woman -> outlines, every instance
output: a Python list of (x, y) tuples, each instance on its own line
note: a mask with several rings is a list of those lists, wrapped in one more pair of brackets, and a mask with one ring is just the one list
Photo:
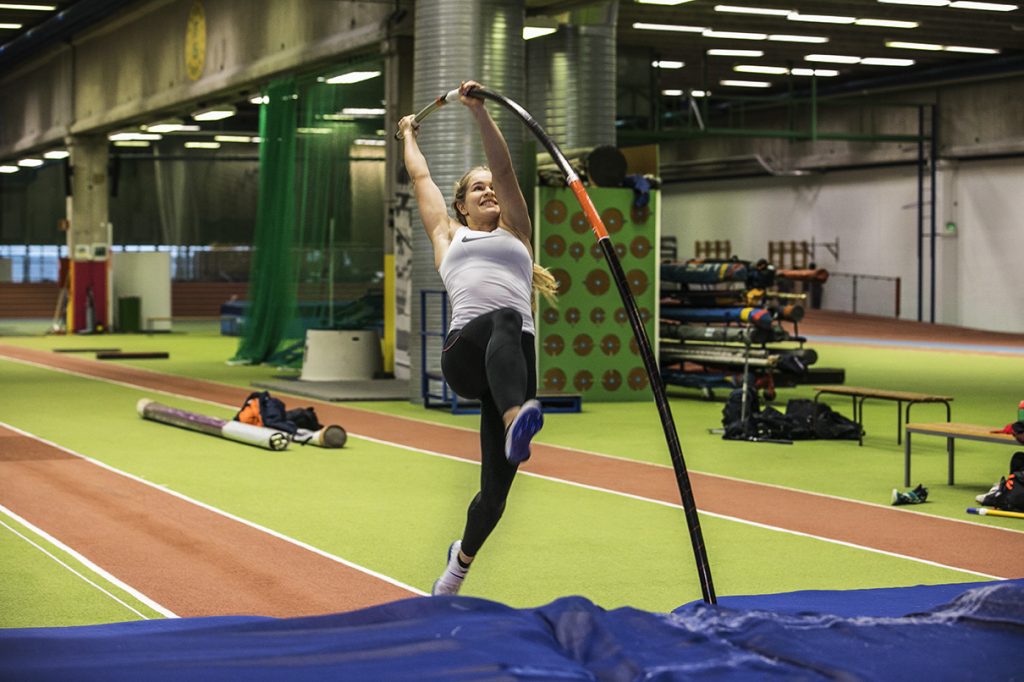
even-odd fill
[(405, 163), (412, 181), (419, 211), (434, 251), (435, 262), (452, 304), (451, 322), (442, 353), (442, 371), (449, 386), (460, 396), (481, 401), (481, 488), (469, 505), (464, 534), (449, 547), (447, 568), (433, 586), (433, 595), (456, 595), (477, 552), (500, 519), (518, 465), (530, 457), (530, 441), (543, 425), (543, 414), (536, 396), (535, 327), (532, 314), (533, 288), (553, 297), (556, 284), (551, 274), (533, 263), (531, 236), (532, 226), (527, 205), (517, 182), (506, 142), (480, 99), (467, 95), (478, 83), (469, 80), (460, 86), (460, 101), (469, 109), (480, 131), (488, 166), (473, 168), (457, 183), (453, 202), (454, 220), (448, 213), (445, 201), (433, 179), (416, 139), (418, 128), (414, 116), (405, 116), (398, 125), (403, 138)]

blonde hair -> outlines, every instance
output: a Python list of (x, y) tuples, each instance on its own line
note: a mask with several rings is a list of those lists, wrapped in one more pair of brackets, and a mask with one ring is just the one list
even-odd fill
[[(557, 305), (557, 295), (558, 283), (550, 271), (533, 261), (532, 286), (534, 294), (539, 294), (552, 306)], [(470, 176), (479, 171), (491, 171), (485, 164), (469, 169), (454, 185), (454, 198), (451, 205), (457, 219), (462, 225), (467, 226), (466, 216), (458, 209), (458, 203), (464, 203), (468, 189)], [(517, 231), (509, 230), (521, 240), (532, 254), (533, 250), (527, 238)], [(536, 307), (536, 300), (533, 305)]]

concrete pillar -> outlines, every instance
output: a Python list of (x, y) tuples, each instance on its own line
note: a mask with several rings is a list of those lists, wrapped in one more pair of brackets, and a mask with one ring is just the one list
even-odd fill
[(110, 179), (108, 171), (109, 143), (104, 135), (70, 137), (71, 196), (68, 201), (68, 216), (70, 224), (67, 234), (68, 251), (71, 263), (68, 273), (69, 299), (67, 321), (67, 332), (98, 332), (108, 330), (110, 325), (109, 276), (108, 270), (110, 243), (109, 211)]

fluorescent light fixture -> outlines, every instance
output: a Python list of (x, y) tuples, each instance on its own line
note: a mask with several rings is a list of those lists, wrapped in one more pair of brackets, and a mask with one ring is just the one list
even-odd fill
[(809, 43), (820, 44), (829, 42), (829, 38), (822, 36), (811, 36), (787, 34), (770, 34), (768, 37), (768, 41), (803, 43)]
[(918, 6), (939, 7), (947, 6), (949, 4), (949, 0), (878, 0), (878, 2), (885, 4), (910, 5)]
[(734, 66), (734, 71), (748, 73), (756, 73), (776, 75), (783, 75), (788, 73), (789, 69), (785, 67), (770, 66), (764, 65), (758, 65), (743, 64)]
[(225, 142), (232, 143), (248, 143), (252, 140), (251, 136), (245, 135), (238, 135), (222, 134), (220, 135), (214, 135), (214, 141), (221, 143)]
[(842, 55), (818, 54), (809, 54), (804, 57), (805, 61), (845, 64), (856, 64), (861, 61), (861, 57)]
[(522, 30), (522, 40), (529, 40), (551, 34), (556, 32), (557, 28), (548, 27), (524, 26)]
[(151, 143), (149, 141), (141, 140), (118, 140), (113, 142), (114, 147), (134, 147), (139, 148), (150, 147)]
[(307, 134), (322, 135), (331, 134), (332, 130), (330, 128), (316, 127), (300, 127), (296, 129), (296, 133), (303, 134)]
[(30, 4), (22, 4), (0, 3), (0, 10), (13, 10), (36, 11), (51, 11), (56, 9), (56, 5)]
[(375, 139), (359, 138), (354, 140), (354, 145), (367, 146), (373, 146), (377, 147), (386, 145), (386, 141), (382, 139)]
[(736, 13), (775, 16), (788, 16), (792, 10), (782, 9), (773, 9), (754, 7), (746, 7), (726, 5), (715, 5), (714, 10), (718, 12), (729, 13)]
[(262, 138), (258, 136), (254, 136), (249, 140), (253, 143), (257, 144), (261, 143), (262, 139)]
[(948, 3), (950, 8), (959, 9), (967, 9), (987, 11), (995, 11), (1006, 12), (1018, 9), (1018, 5), (1000, 3), (978, 2), (959, 0)]
[(265, 95), (258, 95), (250, 98), (249, 101), (250, 103), (258, 105), (267, 104), (269, 100), (269, 97)]
[(340, 113), (344, 115), (353, 116), (359, 116), (378, 117), (386, 114), (386, 109), (382, 108), (350, 107), (343, 107)]
[(663, 69), (682, 69), (686, 64), (682, 61), (664, 60), (656, 60), (651, 63), (652, 67)]
[(835, 77), (839, 75), (839, 71), (831, 69), (792, 68), (789, 73), (794, 76), (805, 77)]
[(22, 28), (22, 24), (18, 23), (0, 23), (0, 29), (4, 29), (15, 30)]
[(885, 66), (912, 66), (916, 61), (912, 59), (888, 58), (871, 57), (873, 58), (865, 58), (860, 61), (860, 64), (864, 65)]
[(946, 51), (963, 53), (986, 54), (999, 54), (1001, 50), (993, 48), (984, 48), (964, 46), (945, 46), (942, 48)]
[(351, 84), (375, 78), (381, 75), (381, 71), (353, 71), (326, 79), (326, 83), (331, 84)]
[(219, 149), (222, 145), (218, 142), (212, 141), (186, 141), (183, 146), (187, 149)]
[(886, 41), (885, 46), (890, 48), (909, 49), (932, 51), (941, 51), (944, 46), (937, 44), (897, 41)]
[(702, 36), (706, 38), (728, 39), (749, 40), (763, 40), (767, 39), (767, 34), (762, 33), (727, 31), (718, 31), (711, 29), (707, 29), (702, 32)]
[(770, 82), (760, 81), (736, 80), (730, 80), (721, 80), (720, 84), (724, 86), (756, 88), (768, 88), (772, 85)]
[(109, 134), (107, 139), (114, 142), (121, 141), (136, 141), (140, 140), (145, 141), (161, 140), (163, 135), (154, 133), (147, 133), (127, 131)]
[(232, 105), (219, 105), (199, 110), (191, 114), (192, 118), (197, 121), (213, 121), (222, 120), (233, 116), (237, 113), (237, 109)]
[(690, 96), (694, 98), (700, 98), (709, 97), (712, 92), (698, 89), (690, 90)]
[(17, 166), (9, 165), (0, 165), (0, 173), (6, 174), (10, 174), (18, 172), (21, 169)]
[(169, 119), (150, 124), (141, 126), (143, 130), (152, 133), (192, 132), (198, 131), (200, 127), (196, 125), (185, 125), (180, 119)]
[(66, 158), (70, 156), (70, 152), (66, 150), (52, 150), (44, 153), (44, 158), (54, 160), (58, 160)]
[(792, 12), (786, 18), (791, 21), (796, 21), (816, 23), (843, 24), (852, 24), (856, 21), (856, 17), (829, 15), (807, 14), (801, 14), (798, 12)]
[(674, 97), (678, 97), (684, 94), (683, 90), (679, 89), (665, 89), (661, 91), (662, 96)]
[(761, 50), (726, 49), (714, 48), (706, 51), (707, 56), (749, 57), (754, 57), (752, 58), (762, 57), (765, 53)]
[(29, 157), (29, 158), (20, 159), (17, 163), (17, 165), (22, 167), (29, 168), (33, 168), (41, 166), (45, 163), (42, 159), (34, 158)]
[(656, 5), (673, 6), (687, 3), (693, 0), (635, 0), (639, 4), (649, 4)]
[(686, 32), (701, 33), (709, 29), (705, 27), (692, 26), (686, 25), (668, 24), (637, 22), (633, 22), (632, 29), (643, 30), (682, 32)]
[(913, 29), (919, 27), (919, 22), (913, 21), (905, 21), (884, 19), (858, 18), (854, 23), (859, 26)]

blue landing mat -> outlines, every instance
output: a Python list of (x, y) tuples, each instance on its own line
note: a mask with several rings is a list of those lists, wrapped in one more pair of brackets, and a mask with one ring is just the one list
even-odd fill
[(399, 680), (630, 680), (665, 681), (697, 678), (714, 680), (817, 679), (1002, 680), (1024, 678), (1024, 580), (890, 589), (797, 593), (725, 598), (714, 608), (697, 601), (666, 615), (625, 608), (607, 611), (580, 597), (565, 597), (537, 609), (515, 609), (490, 601), (462, 597), (410, 599), (351, 613), (292, 619), (229, 617), (177, 619), (79, 627), (0, 630), (0, 680)]

